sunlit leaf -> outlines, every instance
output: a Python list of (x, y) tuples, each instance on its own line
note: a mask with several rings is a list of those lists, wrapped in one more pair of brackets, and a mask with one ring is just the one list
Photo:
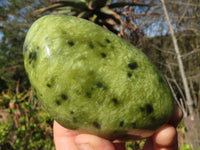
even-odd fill
[(37, 10), (32, 13), (36, 14), (34, 13), (40, 13), (50, 10), (54, 10), (63, 6), (63, 4), (56, 3), (56, 4), (49, 5), (48, 7), (45, 7)]
[(111, 15), (113, 14), (113, 10), (109, 9), (108, 6), (104, 6), (106, 7), (102, 7), (100, 10), (101, 12), (106, 14)]

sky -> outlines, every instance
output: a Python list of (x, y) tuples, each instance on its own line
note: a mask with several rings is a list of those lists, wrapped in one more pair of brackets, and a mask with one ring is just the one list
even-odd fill
[(4, 34), (0, 33), (0, 42), (1, 42), (3, 35)]

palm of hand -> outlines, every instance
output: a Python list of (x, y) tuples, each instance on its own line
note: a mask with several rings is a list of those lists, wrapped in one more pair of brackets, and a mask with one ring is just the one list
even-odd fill
[[(67, 129), (63, 127), (55, 121), (54, 122), (54, 140), (56, 147), (57, 150), (125, 150), (125, 142), (116, 141), (112, 142), (111, 142), (107, 140), (93, 135), (87, 134), (79, 134), (78, 132), (71, 130)], [(175, 107), (173, 116), (169, 122), (169, 123), (164, 126), (151, 137), (147, 139), (145, 144), (143, 148), (143, 150), (178, 150), (178, 146), (177, 133), (175, 128), (178, 124), (182, 118), (182, 111), (177, 107)]]

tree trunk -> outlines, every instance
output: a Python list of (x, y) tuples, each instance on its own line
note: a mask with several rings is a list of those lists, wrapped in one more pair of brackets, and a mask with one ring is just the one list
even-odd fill
[(200, 146), (200, 120), (199, 115), (198, 113), (194, 113), (189, 116), (183, 118), (185, 119), (183, 119), (186, 130), (185, 133), (185, 139), (186, 143), (184, 144), (189, 144), (192, 150), (199, 150)]

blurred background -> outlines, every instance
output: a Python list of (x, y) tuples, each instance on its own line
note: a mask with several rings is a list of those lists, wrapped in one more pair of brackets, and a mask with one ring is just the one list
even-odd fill
[[(22, 49), (25, 36), (32, 23), (40, 17), (49, 14), (60, 14), (71, 15), (87, 19), (111, 31), (134, 45), (146, 54), (165, 77), (170, 87), (177, 105), (184, 111), (184, 117), (178, 128), (179, 150), (200, 150), (200, 49), (200, 0), (116, 0), (0, 0), (0, 150), (55, 150), (52, 135), (52, 126), (53, 120), (44, 109), (34, 94), (24, 70)], [(127, 150), (137, 150), (142, 148), (144, 141), (127, 142)]]

